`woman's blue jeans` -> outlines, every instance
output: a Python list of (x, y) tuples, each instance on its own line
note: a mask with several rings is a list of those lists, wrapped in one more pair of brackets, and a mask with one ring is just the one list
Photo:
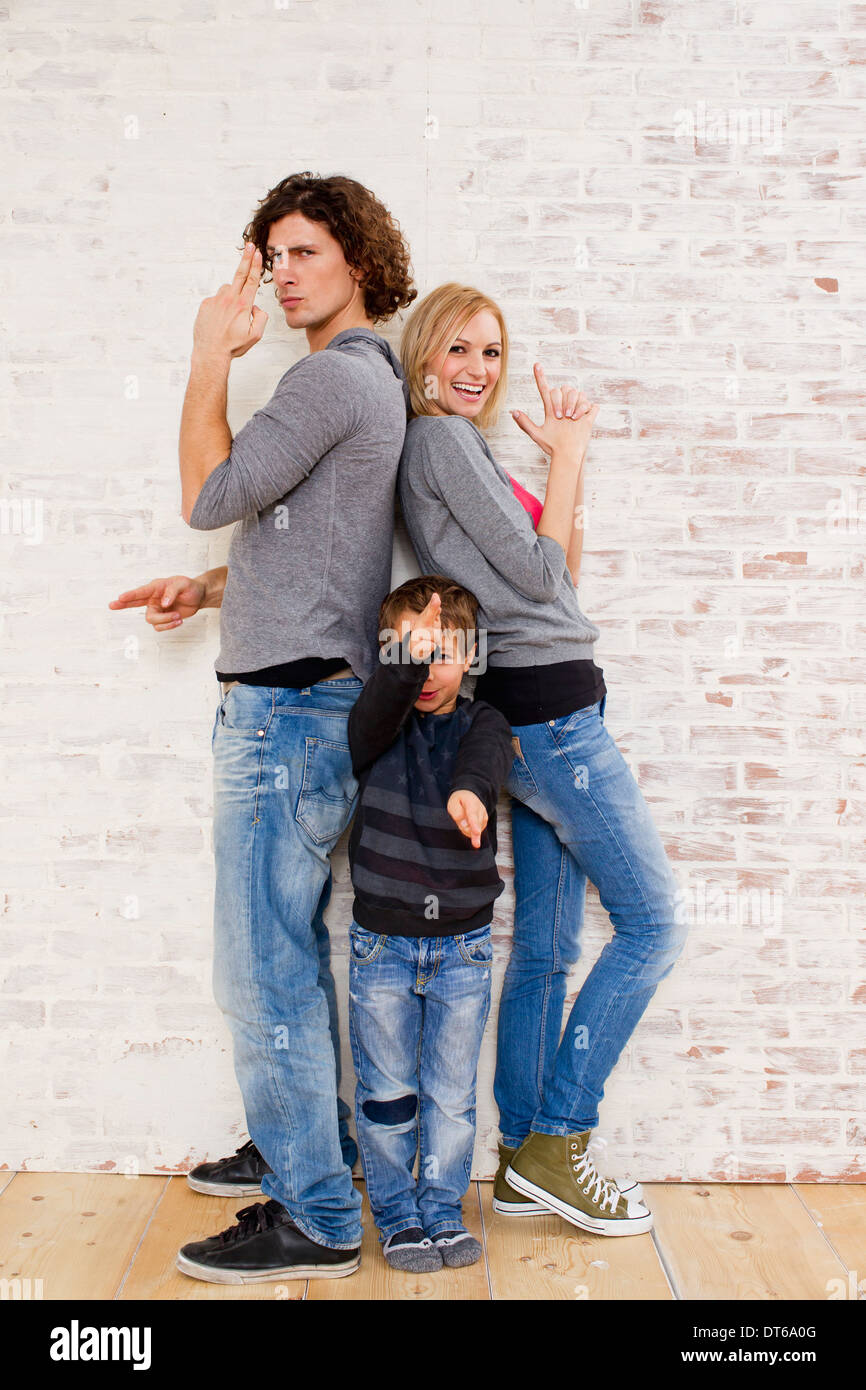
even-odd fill
[(285, 1207), (298, 1227), (315, 1242), (337, 1248), (355, 1248), (361, 1241), (361, 1196), (353, 1186), (350, 1168), (358, 1151), (346, 1128), (350, 1109), (338, 1096), (340, 1073), (336, 999), (324, 913), (331, 887), (329, 855), (354, 814), (358, 791), (347, 738), (347, 717), (363, 686), (356, 676), (318, 682), (307, 688), (233, 686), (219, 704), (213, 729), (215, 894), (214, 993), (233, 1034), (235, 1068), (251, 1137), (273, 1171), (262, 1179), (262, 1191)]
[[(515, 909), (512, 950), (500, 1000), (494, 1089), (504, 1144), (517, 1147), (531, 1131), (560, 1136), (596, 1128), (606, 1080), (660, 982), (670, 971), (683, 947), (687, 931), (683, 899), (649, 809), (627, 763), (602, 722), (607, 698), (553, 721), (512, 727), (519, 746), (506, 786), (512, 800)], [(560, 1039), (568, 973), (579, 957), (587, 878), (595, 884), (614, 931), (579, 991)]]

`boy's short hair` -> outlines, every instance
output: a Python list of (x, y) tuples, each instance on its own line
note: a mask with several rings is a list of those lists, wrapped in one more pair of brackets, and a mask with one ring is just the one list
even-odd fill
[(474, 641), (477, 623), (478, 600), (472, 592), (445, 576), (434, 574), (427, 574), (406, 581), (387, 596), (380, 607), (378, 627), (380, 644), (385, 639), (380, 634), (396, 632), (398, 620), (402, 612), (407, 609), (420, 615), (434, 592), (438, 592), (441, 600), (440, 626), (444, 629), (472, 633)]

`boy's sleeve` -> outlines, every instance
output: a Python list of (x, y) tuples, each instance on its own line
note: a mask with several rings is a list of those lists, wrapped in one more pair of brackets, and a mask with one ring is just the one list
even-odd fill
[(398, 661), (381, 661), (361, 691), (350, 712), (347, 726), (353, 773), (356, 778), (391, 746), (404, 724), (428, 675), (430, 663), (439, 652), (437, 647), (428, 660), (419, 660), (412, 656), (409, 647), (411, 632), (407, 632), (400, 644), (394, 644), (393, 651), (401, 655)]
[(478, 701), (473, 720), (460, 742), (451, 781), (450, 793), (461, 790), (473, 791), (482, 802), (489, 816), (493, 814), (502, 787), (507, 779), (515, 755), (511, 727), (503, 714), (485, 701)]
[(358, 428), (357, 406), (350, 366), (339, 352), (325, 349), (302, 359), (283, 376), (270, 400), (252, 416), (233, 439), (230, 455), (213, 470), (204, 483), (192, 511), (189, 524), (195, 529), (212, 530), (262, 511), (291, 492), (335, 445)]
[(541, 602), (552, 602), (558, 595), (566, 567), (566, 554), (559, 542), (545, 535), (539, 536), (522, 521), (526, 513), (512, 493), (506, 494), (492, 464), (470, 432), (471, 424), (457, 425), (458, 416), (426, 429), (421, 445), (421, 454), (428, 483), (445, 504), (459, 525), (494, 570), (525, 598)]

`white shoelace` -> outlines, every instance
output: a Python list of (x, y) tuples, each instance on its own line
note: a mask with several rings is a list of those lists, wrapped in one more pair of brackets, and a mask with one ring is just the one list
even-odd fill
[[(615, 1209), (616, 1203), (621, 1194), (615, 1182), (600, 1177), (588, 1153), (584, 1152), (578, 1161), (571, 1164), (585, 1195), (589, 1196), (603, 1211), (607, 1205), (612, 1213)], [(572, 1142), (571, 1151), (576, 1151), (578, 1146)]]

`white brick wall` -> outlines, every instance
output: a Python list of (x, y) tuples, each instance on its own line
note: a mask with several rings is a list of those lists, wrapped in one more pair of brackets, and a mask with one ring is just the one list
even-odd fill
[[(600, 1126), (611, 1168), (648, 1179), (865, 1179), (866, 1071), (863, 823), (866, 816), (864, 601), (866, 383), (864, 106), (866, 97), (866, 5), (827, 0), (535, 0), (401, 0), (395, 7), (364, 0), (121, 0), (110, 17), (81, 0), (10, 1), (0, 11), (6, 59), (1, 111), (11, 188), (0, 223), (0, 295), (5, 319), (1, 449), (3, 843), (1, 1163), (15, 1168), (173, 1171), (235, 1147), (244, 1133), (227, 1032), (210, 996), (210, 764), (216, 614), (157, 639), (140, 614), (112, 614), (105, 605), (120, 590), (155, 575), (221, 563), (229, 538), (190, 532), (179, 517), (177, 431), (196, 304), (233, 272), (242, 229), (259, 196), (292, 169), (349, 173), (375, 188), (406, 228), (422, 293), (446, 277), (478, 284), (502, 299), (515, 345), (509, 404), (535, 409), (530, 363), (540, 356), (553, 380), (574, 379), (603, 403), (588, 465), (589, 523), (580, 598), (603, 632), (596, 654), (610, 689), (606, 718), (649, 800), (695, 919), (687, 952), (652, 1003), (608, 1085)], [(302, 349), (273, 314), (263, 344), (232, 367), (230, 422), (237, 429)], [(543, 496), (542, 458), (506, 417), (494, 443), (504, 464)], [(491, 1029), (482, 1058), (476, 1173), (490, 1175), (495, 1144)], [(342, 993), (351, 897), (344, 837), (329, 914)], [(503, 797), (496, 983), (507, 957), (511, 903), (508, 805)], [(579, 985), (610, 927), (591, 889)]]

